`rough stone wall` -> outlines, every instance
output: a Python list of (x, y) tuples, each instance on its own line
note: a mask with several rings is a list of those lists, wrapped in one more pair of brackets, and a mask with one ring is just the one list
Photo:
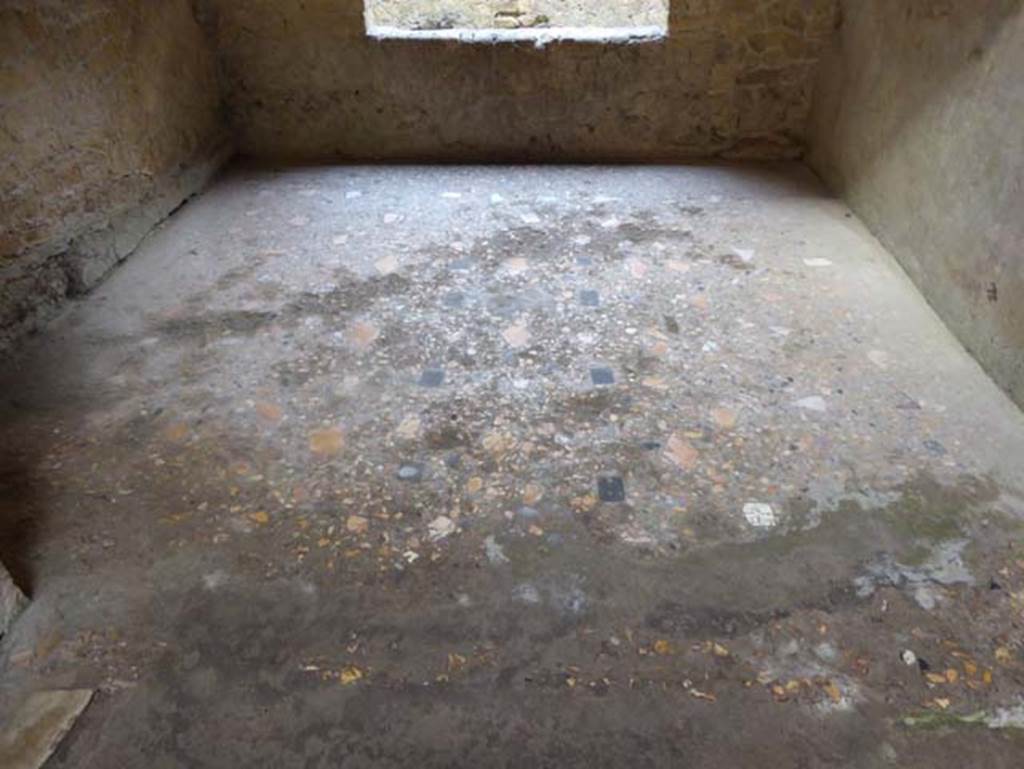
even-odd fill
[(466, 161), (658, 161), (716, 156), (793, 157), (801, 153), (820, 45), (834, 26), (835, 0), (672, 0), (668, 38), (634, 45), (608, 45), (563, 41), (538, 49), (529, 43), (469, 44), (450, 41), (373, 40), (366, 37), (363, 0), (203, 0), (204, 15), (217, 42), (233, 124), (243, 153), (295, 160), (368, 159)]
[(33, 324), (69, 294), (86, 289), (132, 249), (151, 227), (202, 185), (223, 154), (227, 139), (213, 56), (186, 0), (1, 0), (0, 5), (0, 346), (17, 331)]
[(843, 24), (822, 63), (811, 127), (811, 164), (853, 207), (897, 258), (953, 332), (1018, 404), (1024, 404), (1024, 1), (1015, 0), (843, 0)]
[(0, 562), (0, 637), (4, 636), (14, 621), (24, 608), (27, 602), (25, 597), (17, 586), (4, 566)]
[(664, 26), (668, 13), (668, 0), (566, 0), (366, 0), (366, 18), (369, 25), (415, 29), (559, 27), (593, 27)]

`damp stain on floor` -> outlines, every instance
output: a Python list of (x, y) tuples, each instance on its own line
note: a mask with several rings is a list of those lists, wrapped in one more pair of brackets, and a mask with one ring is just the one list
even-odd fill
[(448, 766), (455, 765), (844, 766), (1014, 766), (1023, 747), (1014, 721), (1024, 677), (1024, 495), (1024, 418), (956, 344), (877, 242), (801, 168), (785, 165), (681, 168), (236, 168), (160, 228), (98, 291), (74, 305), (0, 373), (0, 509), (4, 555), (35, 600), (5, 644), (0, 706), (40, 687), (99, 690), (52, 762), (52, 766)]

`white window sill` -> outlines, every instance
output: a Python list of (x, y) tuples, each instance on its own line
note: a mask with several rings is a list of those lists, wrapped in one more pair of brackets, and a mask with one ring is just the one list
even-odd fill
[(374, 26), (367, 29), (367, 37), (377, 40), (441, 41), (455, 41), (464, 43), (491, 44), (523, 42), (532, 42), (539, 48), (553, 42), (577, 42), (607, 44), (611, 43), (627, 44), (663, 41), (667, 36), (667, 29), (661, 26), (609, 28), (567, 27), (503, 29), (460, 29), (416, 30), (394, 27)]

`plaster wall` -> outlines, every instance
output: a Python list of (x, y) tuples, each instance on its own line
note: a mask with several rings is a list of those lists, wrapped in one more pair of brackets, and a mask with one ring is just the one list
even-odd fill
[(0, 344), (48, 316), (65, 297), (86, 290), (136, 247), (143, 236), (186, 198), (200, 189), (227, 153), (229, 141), (218, 89), (215, 61), (187, 0), (3, 0), (0, 4)]
[(1024, 405), (1024, 51), (1024, 3), (1017, 0), (843, 0), (841, 25), (822, 58), (810, 130), (810, 163), (849, 204), (895, 256), (951, 330), (1018, 404)]
[(671, 0), (668, 37), (630, 45), (560, 40), (539, 48), (531, 42), (486, 44), (438, 40), (380, 40), (367, 37), (362, 0), (204, 0), (201, 13), (219, 52), (232, 124), (243, 154), (301, 161), (373, 160), (484, 161), (662, 161), (714, 157), (792, 158), (801, 155), (820, 47), (833, 28), (835, 0)]

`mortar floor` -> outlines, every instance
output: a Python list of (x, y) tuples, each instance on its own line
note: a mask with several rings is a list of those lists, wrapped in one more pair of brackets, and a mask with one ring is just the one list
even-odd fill
[(676, 167), (236, 167), (164, 223), (96, 292), (73, 304), (0, 371), (0, 554), (33, 595), (32, 605), (3, 643), (0, 707), (41, 688), (92, 687), (98, 692), (49, 767), (607, 766), (1020, 767), (1022, 704), (1024, 418), (947, 332), (883, 247), (798, 164)]

